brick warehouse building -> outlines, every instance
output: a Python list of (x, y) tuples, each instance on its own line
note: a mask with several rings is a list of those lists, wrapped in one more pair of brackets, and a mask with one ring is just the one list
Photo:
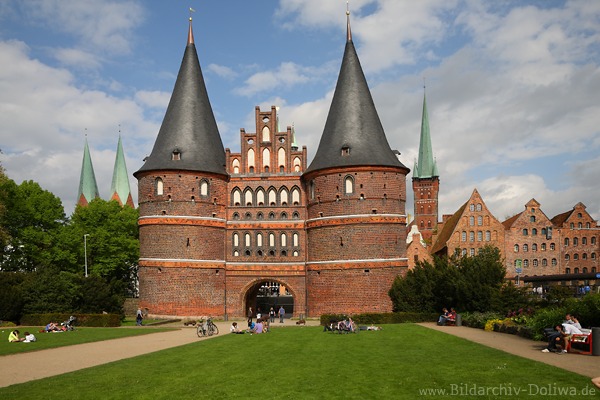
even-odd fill
[(292, 127), (280, 132), (276, 107), (267, 111), (255, 110), (255, 133), (240, 132), (240, 153), (224, 149), (209, 100), (197, 55), (190, 21), (187, 46), (169, 105), (150, 156), (134, 175), (138, 179), (139, 195), (140, 260), (139, 265), (140, 305), (156, 315), (241, 317), (247, 308), (264, 305), (265, 290), (290, 313), (296, 316), (317, 316), (322, 314), (391, 311), (392, 305), (387, 293), (395, 277), (406, 272), (406, 176), (409, 171), (390, 148), (376, 110), (353, 43), (348, 17), (346, 45), (337, 84), (321, 140), (314, 159), (307, 168), (306, 148), (298, 149)]

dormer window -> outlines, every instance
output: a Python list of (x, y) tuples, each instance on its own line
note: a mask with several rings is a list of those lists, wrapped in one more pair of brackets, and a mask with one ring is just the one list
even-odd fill
[(177, 148), (173, 150), (172, 155), (172, 160), (181, 160), (181, 151)]
[(344, 146), (343, 146), (341, 150), (341, 154), (342, 156), (346, 156), (350, 155), (350, 147), (346, 145)]

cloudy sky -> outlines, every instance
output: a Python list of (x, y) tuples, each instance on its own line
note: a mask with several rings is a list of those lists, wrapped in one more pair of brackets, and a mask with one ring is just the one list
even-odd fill
[[(323, 130), (345, 45), (346, 2), (342, 0), (179, 1), (151, 0), (2, 0), (0, 9), (0, 161), (14, 181), (33, 180), (60, 197), (68, 215), (72, 214), (77, 195), (84, 143), (86, 133), (101, 196), (108, 199), (118, 137), (122, 137), (129, 175), (141, 167), (143, 158), (150, 153), (168, 103), (186, 44), (190, 5), (197, 11), (193, 15), (194, 36), (208, 91), (225, 147), (239, 152), (239, 128), (254, 131), (254, 107), (279, 106), (281, 127), (294, 124), (298, 144), (307, 146), (311, 161)], [(433, 148), (441, 175), (440, 213), (453, 213), (477, 188), (496, 217), (502, 220), (523, 210), (528, 199), (537, 198), (548, 217), (569, 210), (581, 200), (595, 219), (600, 218), (600, 1), (352, 0), (350, 5), (353, 39), (390, 144), (402, 153), (401, 159), (411, 170), (418, 150), (424, 83), (425, 79)], [(412, 213), (412, 190), (408, 190), (407, 213)], [(132, 192), (137, 203), (137, 183), (131, 175)]]

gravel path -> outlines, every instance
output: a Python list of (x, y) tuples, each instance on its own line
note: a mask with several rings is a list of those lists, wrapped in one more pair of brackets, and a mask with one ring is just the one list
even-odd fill
[[(4, 356), (0, 357), (0, 388), (15, 384), (57, 375), (95, 366), (115, 361), (208, 339), (197, 337), (194, 327), (182, 327), (180, 322), (177, 330), (91, 343), (38, 351)], [(542, 342), (536, 342), (511, 335), (464, 327), (440, 327), (433, 323), (422, 323), (421, 326), (450, 334), (513, 354), (552, 365), (589, 377), (600, 376), (600, 357), (571, 354), (558, 355), (551, 353), (542, 353), (541, 349), (546, 345)], [(228, 334), (230, 322), (216, 322), (221, 335)], [(295, 321), (285, 320), (284, 326), (295, 326)], [(318, 321), (308, 321), (307, 325), (318, 325)], [(243, 327), (246, 321), (241, 321), (237, 323)], [(275, 321), (274, 327), (282, 326)]]

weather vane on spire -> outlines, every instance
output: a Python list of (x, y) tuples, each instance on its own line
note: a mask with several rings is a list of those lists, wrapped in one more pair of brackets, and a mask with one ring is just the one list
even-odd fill
[(191, 6), (189, 9), (190, 17), (189, 15), (189, 20), (192, 21), (192, 15), (195, 11)]
[(349, 5), (349, 1), (347, 1), (347, 8), (346, 12), (347, 18), (347, 41), (352, 41), (352, 36), (350, 26), (350, 22), (349, 15), (350, 17)]

